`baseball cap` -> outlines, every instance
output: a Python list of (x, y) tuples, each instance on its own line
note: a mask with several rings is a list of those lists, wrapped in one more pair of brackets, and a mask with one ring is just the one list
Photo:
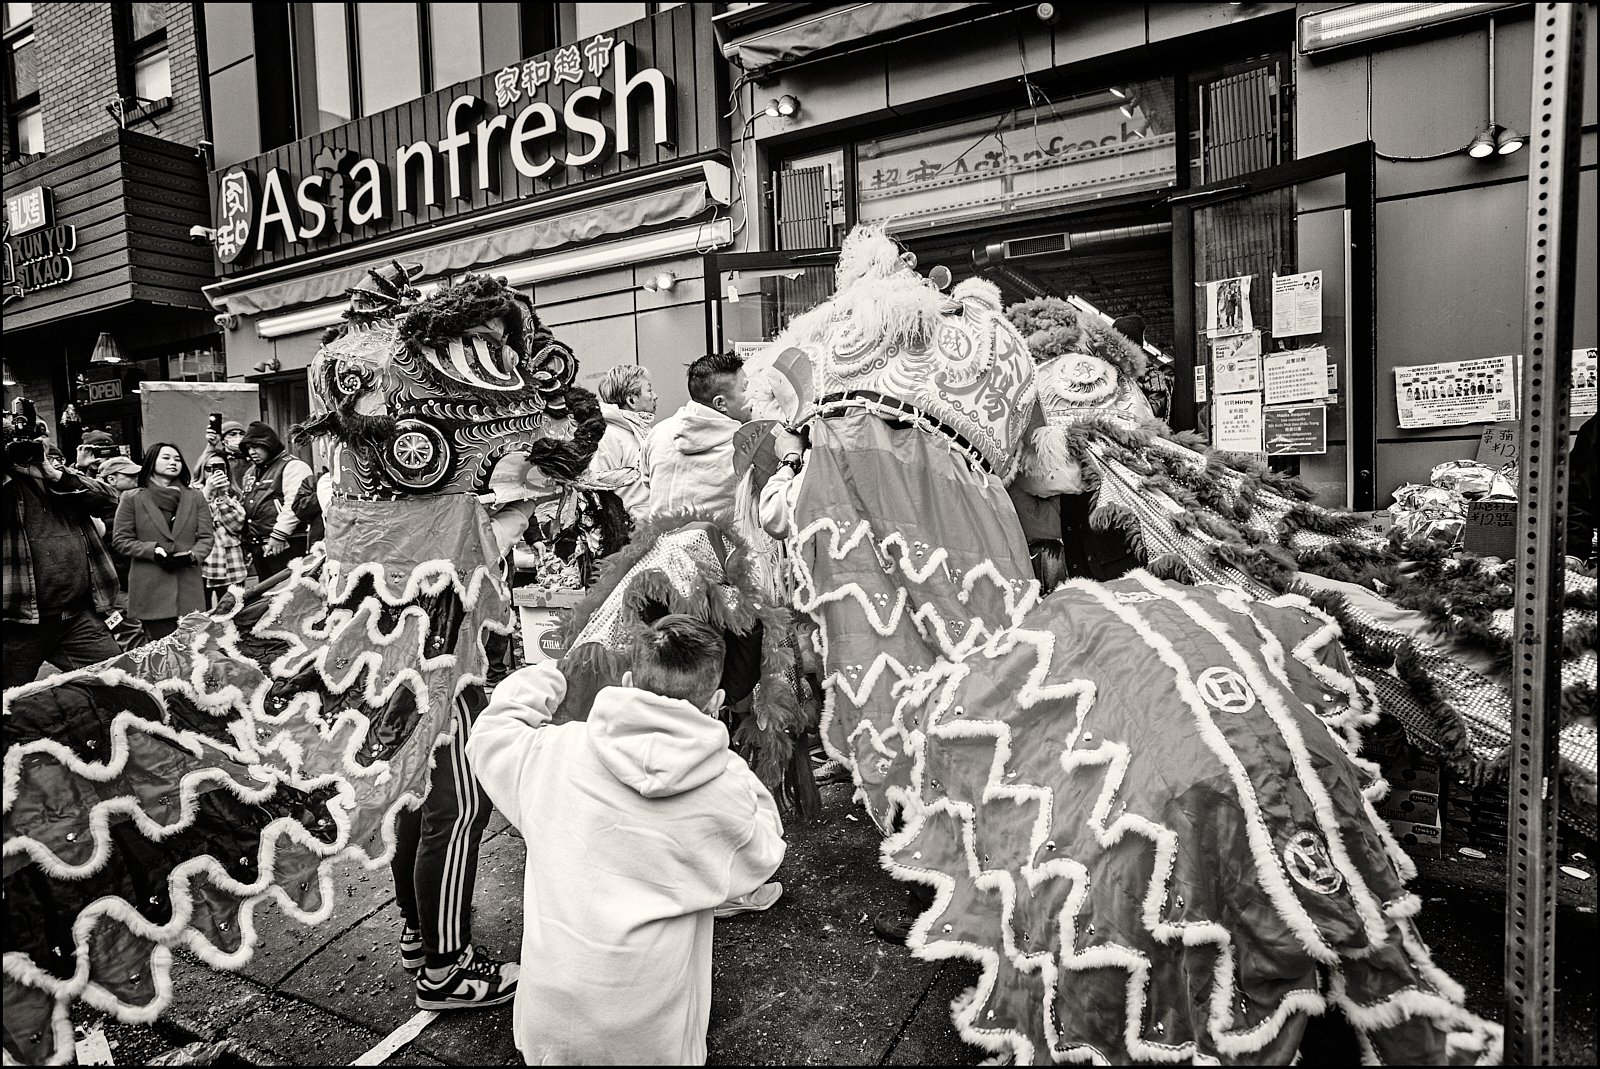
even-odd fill
[(141, 465), (127, 457), (119, 457), (106, 458), (100, 465), (98, 469), (98, 478), (105, 479), (117, 474), (132, 475), (138, 475), (141, 470)]
[(103, 430), (90, 430), (82, 435), (80, 444), (87, 446), (102, 446), (115, 444), (111, 435)]

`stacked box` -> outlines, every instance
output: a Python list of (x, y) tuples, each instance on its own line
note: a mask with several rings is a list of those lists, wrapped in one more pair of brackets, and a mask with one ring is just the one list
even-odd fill
[(1406, 745), (1384, 764), (1383, 772), (1390, 785), (1390, 794), (1375, 806), (1379, 815), (1389, 823), (1391, 831), (1408, 854), (1419, 857), (1438, 857), (1442, 855), (1443, 831), (1441, 808), (1441, 769), (1437, 759), (1422, 753), (1414, 746)]

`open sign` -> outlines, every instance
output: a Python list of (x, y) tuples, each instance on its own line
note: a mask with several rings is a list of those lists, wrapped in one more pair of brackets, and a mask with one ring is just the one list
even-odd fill
[(121, 400), (123, 396), (123, 388), (121, 380), (113, 380), (87, 383), (87, 401), (91, 404)]

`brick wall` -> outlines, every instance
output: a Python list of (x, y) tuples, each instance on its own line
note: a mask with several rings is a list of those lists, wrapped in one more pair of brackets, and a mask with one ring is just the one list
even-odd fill
[[(35, 4), (33, 21), (39, 57), (39, 88), (46, 154), (58, 152), (113, 128), (117, 122), (105, 107), (119, 96), (119, 63), (128, 61), (118, 55), (114, 5), (109, 3), (57, 3)], [(206, 137), (194, 5), (186, 3), (167, 3), (167, 44), (171, 75), (171, 107), (145, 118), (130, 107), (129, 128), (178, 144), (193, 146)], [(8, 158), (11, 145), (8, 123), (5, 149)]]

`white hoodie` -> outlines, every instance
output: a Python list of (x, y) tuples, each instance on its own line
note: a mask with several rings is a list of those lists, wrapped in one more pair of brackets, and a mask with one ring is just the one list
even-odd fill
[(624, 505), (637, 520), (646, 516), (649, 500), (649, 482), (644, 473), (642, 449), (644, 441), (654, 419), (653, 414), (634, 411), (601, 401), (602, 414), (607, 426), (589, 468), (589, 473), (596, 474), (612, 469), (630, 469), (636, 473), (636, 480), (616, 491)]
[(781, 822), (771, 796), (739, 757), (730, 751), (725, 727), (689, 703), (632, 688), (609, 687), (598, 692), (587, 722), (548, 725), (567, 687), (558, 669), (545, 663), (520, 670), (499, 685), (466, 742), (469, 761), (492, 801), (523, 834), (527, 846), (521, 975), (514, 1005), (515, 1041), (528, 1064), (701, 1064), (705, 1061), (711, 990), (713, 906), (759, 888), (785, 856)]
[(649, 484), (649, 513), (658, 516), (692, 508), (727, 523), (733, 519), (736, 489), (733, 439), (743, 424), (714, 408), (692, 400), (674, 414), (657, 423), (645, 438), (643, 449), (645, 473)]

